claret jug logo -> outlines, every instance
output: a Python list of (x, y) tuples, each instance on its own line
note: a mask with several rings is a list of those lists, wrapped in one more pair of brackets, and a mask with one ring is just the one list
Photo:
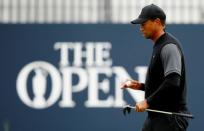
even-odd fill
[[(25, 66), (20, 72), (18, 76), (17, 83), (17, 92), (21, 100), (28, 106), (36, 108), (45, 108), (50, 106), (55, 103), (58, 99), (61, 93), (61, 82), (60, 75), (58, 71), (55, 67), (50, 64), (46, 62), (40, 61), (35, 61), (37, 62), (33, 62)], [(35, 74), (32, 79), (32, 88), (34, 96), (34, 98), (32, 101), (28, 95), (27, 90), (27, 85), (28, 77), (32, 70)], [(50, 75), (52, 83), (51, 93), (49, 98), (46, 101), (44, 96), (46, 91), (47, 85), (47, 75)]]
[[(17, 93), (21, 101), (26, 105), (32, 108), (39, 109), (44, 109), (50, 107), (58, 101), (59, 107), (64, 108), (74, 108), (77, 104), (72, 96), (75, 93), (81, 92), (87, 89), (87, 98), (84, 102), (84, 106), (88, 108), (104, 108), (121, 107), (126, 103), (123, 97), (123, 91), (119, 87), (121, 82), (131, 77), (125, 68), (121, 66), (113, 66), (113, 61), (111, 58), (111, 50), (112, 46), (110, 42), (56, 42), (54, 45), (54, 50), (60, 53), (59, 68), (55, 67), (54, 64), (44, 61), (34, 61), (24, 66), (19, 72), (17, 78), (16, 85)], [(144, 82), (146, 75), (147, 66), (136, 66), (133, 70), (138, 76), (139, 81)], [(139, 91), (126, 90), (132, 97), (135, 101), (139, 101), (143, 99), (145, 93)], [(32, 92), (32, 98), (29, 92), (30, 89)], [(101, 94), (105, 95), (102, 100)], [(49, 92), (48, 96), (45, 94)], [(77, 80), (73, 80), (77, 78)]]

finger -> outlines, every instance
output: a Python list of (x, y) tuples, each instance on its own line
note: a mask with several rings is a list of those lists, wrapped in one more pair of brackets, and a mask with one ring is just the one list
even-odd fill
[(139, 82), (135, 80), (131, 80), (131, 83), (135, 84), (139, 84)]
[(132, 84), (131, 80), (127, 80), (120, 85), (121, 88), (125, 88), (131, 86)]
[(127, 84), (124, 82), (120, 84), (120, 87), (123, 87)]
[(139, 112), (139, 106), (138, 105), (134, 106), (136, 107), (136, 110), (135, 108), (136, 112)]
[(127, 87), (128, 86), (124, 83), (123, 82), (120, 86), (121, 89), (123, 89)]
[(136, 105), (137, 109), (137, 112), (143, 112), (143, 109), (140, 104), (138, 104)]
[(139, 112), (143, 112), (143, 108), (140, 108)]
[(145, 110), (144, 107), (141, 111), (142, 112), (146, 111)]

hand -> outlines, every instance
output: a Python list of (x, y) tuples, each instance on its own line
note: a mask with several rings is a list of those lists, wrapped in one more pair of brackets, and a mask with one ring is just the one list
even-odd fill
[(149, 106), (146, 100), (145, 100), (143, 101), (142, 101), (136, 104), (135, 107), (136, 111), (139, 112), (144, 112)]
[(121, 84), (121, 89), (131, 88), (134, 89), (139, 90), (141, 87), (141, 83), (137, 82), (139, 81), (133, 80), (129, 80), (125, 81), (125, 82)]

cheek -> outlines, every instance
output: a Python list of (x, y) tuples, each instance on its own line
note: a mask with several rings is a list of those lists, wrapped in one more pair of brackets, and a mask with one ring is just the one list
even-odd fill
[(146, 32), (147, 33), (151, 31), (151, 27), (147, 26), (144, 28), (145, 33)]
[(148, 25), (144, 25), (146, 26), (143, 26), (143, 29), (145, 32), (149, 30), (149, 26)]
[(155, 31), (157, 27), (156, 24), (152, 24), (151, 28), (153, 28), (150, 30)]
[(153, 32), (155, 27), (153, 26), (155, 25), (148, 25), (148, 27), (146, 28), (149, 33)]

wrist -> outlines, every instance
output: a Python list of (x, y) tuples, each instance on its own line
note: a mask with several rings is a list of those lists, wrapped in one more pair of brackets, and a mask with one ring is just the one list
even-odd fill
[(144, 92), (145, 88), (145, 84), (143, 83), (139, 83), (139, 88), (138, 86), (139, 90), (143, 90)]

